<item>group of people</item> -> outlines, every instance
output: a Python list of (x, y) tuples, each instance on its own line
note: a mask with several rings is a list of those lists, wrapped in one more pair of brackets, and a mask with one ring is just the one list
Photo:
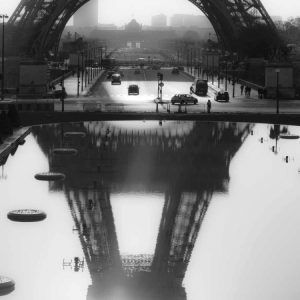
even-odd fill
[(245, 91), (245, 96), (248, 97), (252, 96), (251, 95), (251, 89), (252, 91), (251, 87), (247, 86), (245, 86), (241, 84), (240, 86), (241, 94), (242, 95), (243, 95)]

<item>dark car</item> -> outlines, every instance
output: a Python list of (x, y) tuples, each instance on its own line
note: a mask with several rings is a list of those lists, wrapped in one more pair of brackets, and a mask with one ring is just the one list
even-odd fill
[(57, 89), (59, 90), (54, 90), (51, 94), (53, 98), (58, 98), (56, 99), (60, 98), (61, 99), (62, 97), (65, 98), (67, 97), (67, 93), (66, 93), (65, 89)]
[(194, 97), (189, 94), (175, 94), (171, 99), (171, 103), (174, 104), (196, 104), (198, 103), (198, 99)]
[(134, 74), (140, 74), (141, 73), (140, 69), (135, 69)]
[(179, 69), (176, 67), (175, 66), (172, 70), (172, 74), (177, 74), (175, 75), (179, 74)]
[(184, 71), (184, 67), (182, 66), (178, 66), (178, 70), (180, 71)]
[(111, 82), (112, 86), (114, 84), (121, 84), (121, 75), (119, 73), (115, 73), (111, 75)]
[(138, 85), (134, 84), (133, 85), (129, 85), (128, 90), (128, 95), (139, 95), (139, 89)]
[(152, 65), (152, 70), (157, 70), (161, 69), (160, 65)]
[(215, 95), (215, 99), (216, 101), (220, 101), (229, 102), (229, 93), (227, 92), (217, 92)]

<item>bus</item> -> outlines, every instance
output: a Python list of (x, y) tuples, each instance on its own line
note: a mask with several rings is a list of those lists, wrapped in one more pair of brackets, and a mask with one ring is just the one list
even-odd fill
[(199, 96), (206, 96), (208, 91), (208, 84), (207, 80), (198, 79), (197, 78), (191, 87), (191, 92), (192, 92)]
[(103, 58), (101, 63), (103, 68), (106, 69), (113, 69), (117, 64), (117, 62), (115, 58)]

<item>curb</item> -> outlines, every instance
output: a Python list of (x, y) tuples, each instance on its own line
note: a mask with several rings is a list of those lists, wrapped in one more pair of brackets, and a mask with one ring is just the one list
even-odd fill
[(0, 164), (5, 164), (5, 163), (11, 153), (13, 155), (16, 151), (19, 145), (23, 145), (25, 137), (31, 132), (31, 128), (29, 127), (25, 127), (20, 129), (19, 128), (20, 133), (16, 133), (11, 136), (6, 138), (3, 143), (0, 147)]

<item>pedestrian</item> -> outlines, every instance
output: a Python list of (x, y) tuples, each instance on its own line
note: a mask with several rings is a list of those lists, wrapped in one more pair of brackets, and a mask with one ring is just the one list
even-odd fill
[(242, 94), (243, 96), (244, 89), (244, 85), (240, 85), (241, 96)]
[(251, 95), (251, 87), (249, 87), (248, 90), (248, 97), (252, 96)]
[(208, 99), (207, 104), (207, 113), (210, 113), (211, 109), (211, 103), (210, 99)]
[(249, 88), (247, 85), (245, 88), (245, 96), (248, 97), (249, 95)]

